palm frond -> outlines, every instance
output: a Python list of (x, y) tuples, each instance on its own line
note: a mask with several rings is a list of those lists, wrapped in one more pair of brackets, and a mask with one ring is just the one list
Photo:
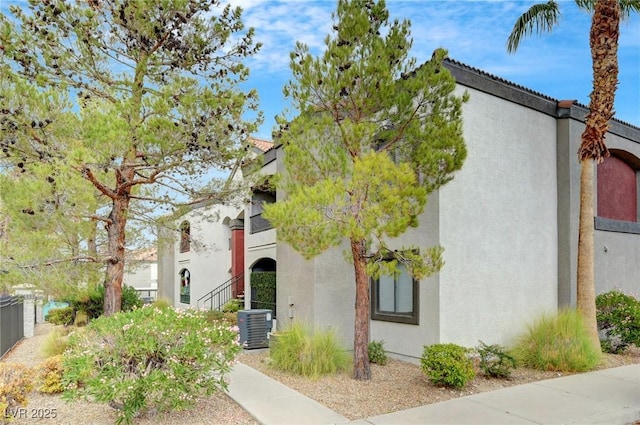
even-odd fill
[(522, 38), (530, 35), (534, 33), (550, 32), (557, 23), (560, 14), (558, 1), (551, 0), (546, 3), (536, 4), (532, 6), (522, 15), (517, 20), (507, 41), (507, 52), (514, 53), (517, 49)]
[(576, 5), (581, 9), (582, 9), (586, 10), (592, 13), (595, 7), (596, 0), (575, 0)]
[(640, 13), (640, 0), (620, 0), (620, 10), (621, 18), (625, 19), (629, 17), (631, 13)]
[[(619, 0), (621, 18), (624, 19), (629, 18), (631, 13), (640, 13), (640, 0)], [(577, 6), (582, 9), (592, 12), (594, 11), (596, 0), (574, 0)]]

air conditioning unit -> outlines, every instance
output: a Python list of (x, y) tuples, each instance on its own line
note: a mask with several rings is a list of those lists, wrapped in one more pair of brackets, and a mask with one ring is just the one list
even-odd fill
[(269, 347), (269, 334), (272, 329), (273, 320), (272, 317), (272, 310), (265, 309), (238, 310), (238, 323), (240, 340), (240, 344), (246, 349), (266, 348)]

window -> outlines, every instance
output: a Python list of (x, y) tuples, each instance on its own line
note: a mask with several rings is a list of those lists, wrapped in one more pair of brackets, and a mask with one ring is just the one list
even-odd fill
[(254, 233), (270, 229), (273, 227), (270, 222), (262, 217), (263, 208), (264, 204), (275, 203), (276, 201), (276, 195), (275, 191), (254, 189), (251, 202), (251, 206), (250, 229), (251, 233)]
[(614, 231), (634, 233), (640, 233), (640, 213), (638, 200), (640, 180), (640, 159), (629, 153), (624, 151), (612, 149), (610, 156), (597, 166), (597, 206), (596, 229)]
[(611, 156), (598, 165), (597, 173), (598, 179), (598, 200), (597, 204), (598, 216), (611, 219), (625, 221), (637, 221), (638, 212), (637, 207), (637, 182), (636, 171), (628, 163), (617, 157)]
[(179, 274), (180, 278), (180, 302), (186, 304), (190, 304), (190, 272), (186, 269), (182, 269)]
[(399, 263), (395, 276), (382, 276), (378, 279), (372, 279), (371, 286), (371, 294), (372, 298), (371, 309), (371, 316), (372, 320), (377, 320), (413, 324), (419, 324), (419, 282), (410, 276), (404, 266)]
[(180, 253), (189, 252), (190, 250), (190, 240), (191, 242), (190, 233), (190, 223), (187, 221), (183, 221), (180, 226)]

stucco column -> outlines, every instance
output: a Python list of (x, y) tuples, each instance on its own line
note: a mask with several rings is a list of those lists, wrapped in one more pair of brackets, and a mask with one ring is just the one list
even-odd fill
[(24, 337), (30, 338), (34, 336), (35, 332), (35, 300), (31, 297), (27, 298), (25, 297), (23, 304), (23, 316), (24, 320), (23, 323)]
[[(244, 221), (239, 219), (234, 219), (229, 222), (231, 233), (231, 275), (232, 279), (244, 273)], [(233, 285), (233, 297), (236, 298), (239, 296), (244, 295), (244, 275)]]

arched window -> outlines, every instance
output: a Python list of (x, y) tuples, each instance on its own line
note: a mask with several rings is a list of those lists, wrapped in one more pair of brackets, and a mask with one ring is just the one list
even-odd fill
[(190, 304), (190, 273), (188, 269), (182, 269), (179, 274), (180, 278), (180, 302), (186, 304)]
[(190, 233), (190, 223), (187, 221), (183, 221), (180, 226), (180, 252), (182, 253), (190, 251), (190, 240), (191, 242)]
[(627, 152), (612, 150), (612, 156), (605, 159), (597, 168), (597, 216), (606, 219), (630, 222), (638, 222), (638, 171), (640, 167), (639, 160)]

